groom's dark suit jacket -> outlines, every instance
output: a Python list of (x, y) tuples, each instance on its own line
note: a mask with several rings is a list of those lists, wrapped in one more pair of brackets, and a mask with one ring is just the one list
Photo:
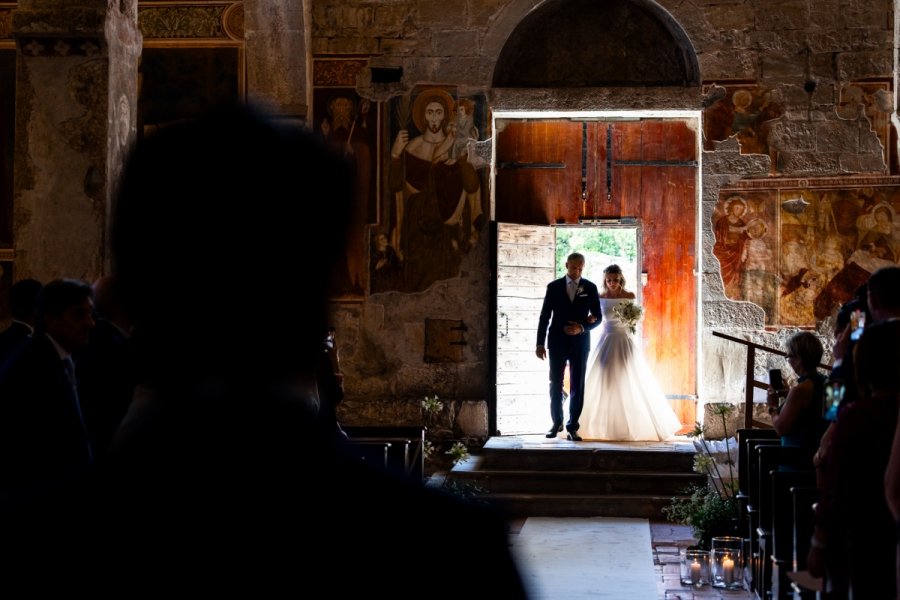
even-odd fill
[[(580, 278), (579, 289), (574, 300), (570, 301), (566, 287), (566, 278), (565, 276), (548, 284), (539, 320), (536, 346), (546, 346), (549, 353), (554, 353), (554, 349), (561, 350), (573, 340), (564, 332), (564, 328), (571, 321), (581, 324), (586, 332), (599, 325), (602, 318), (597, 285), (584, 278)], [(589, 350), (590, 336), (582, 335), (577, 338), (583, 347), (586, 356)], [(590, 313), (598, 318), (594, 323), (588, 323), (587, 318)]]

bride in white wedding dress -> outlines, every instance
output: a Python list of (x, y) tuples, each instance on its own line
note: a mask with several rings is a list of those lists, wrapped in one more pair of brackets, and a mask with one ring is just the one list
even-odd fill
[(589, 355), (584, 397), (584, 408), (581, 416), (579, 433), (586, 439), (621, 441), (660, 441), (672, 437), (682, 426), (636, 344), (629, 326), (621, 321), (614, 311), (616, 305), (623, 302), (634, 302), (635, 294), (624, 289), (625, 280), (620, 267), (614, 264), (604, 269), (603, 291), (600, 295), (602, 321), (598, 330), (601, 336)]

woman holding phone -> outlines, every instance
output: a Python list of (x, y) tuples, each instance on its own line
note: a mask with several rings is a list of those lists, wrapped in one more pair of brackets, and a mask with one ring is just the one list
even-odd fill
[(798, 377), (796, 384), (789, 388), (782, 387), (777, 388), (770, 383), (767, 396), (768, 413), (772, 416), (773, 427), (779, 435), (783, 446), (800, 446), (808, 449), (811, 468), (813, 456), (818, 449), (821, 438), (827, 426), (823, 416), (826, 377), (817, 370), (824, 351), (822, 344), (815, 335), (806, 330), (792, 335), (786, 342), (787, 361)]

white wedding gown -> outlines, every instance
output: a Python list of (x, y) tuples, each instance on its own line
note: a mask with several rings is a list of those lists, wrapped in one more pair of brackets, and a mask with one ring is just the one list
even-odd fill
[(672, 437), (682, 426), (636, 344), (628, 327), (619, 321), (612, 309), (617, 303), (635, 300), (601, 298), (602, 320), (598, 329), (600, 336), (588, 359), (583, 411), (579, 420), (580, 428), (577, 432), (585, 439), (593, 439), (619, 441), (660, 441)]

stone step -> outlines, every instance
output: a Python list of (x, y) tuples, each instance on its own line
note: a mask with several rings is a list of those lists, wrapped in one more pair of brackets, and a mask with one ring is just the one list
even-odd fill
[(616, 494), (648, 493), (678, 495), (691, 484), (703, 484), (705, 479), (702, 475), (688, 471), (672, 471), (628, 470), (626, 465), (621, 465), (622, 470), (603, 469), (591, 470), (506, 469), (486, 468), (480, 456), (456, 465), (452, 471), (454, 479), (476, 483), (490, 494), (515, 492), (528, 493), (541, 493), (547, 491), (572, 494)]
[(521, 518), (538, 516), (561, 517), (580, 517), (601, 516), (608, 517), (641, 518), (657, 521), (666, 521), (662, 509), (670, 503), (672, 496), (646, 495), (601, 495), (579, 494), (526, 494), (489, 494), (480, 496), (485, 502), (497, 506), (512, 517)]
[(694, 452), (675, 451), (671, 452), (600, 448), (591, 448), (581, 449), (563, 448), (559, 450), (537, 449), (519, 449), (513, 450), (485, 447), (479, 452), (480, 468), (486, 470), (518, 469), (556, 471), (560, 470), (573, 471), (603, 471), (610, 472), (626, 470), (638, 472), (692, 472)]
[(541, 436), (512, 436), (490, 439), (476, 455), (455, 465), (445, 476), (444, 485), (464, 495), (497, 505), (513, 517), (544, 516), (568, 517), (601, 516), (642, 518), (666, 520), (662, 510), (676, 497), (685, 497), (689, 486), (706, 484), (706, 477), (693, 471), (694, 448), (692, 442), (686, 438), (660, 442), (617, 443), (613, 442), (570, 442), (566, 440), (547, 440)]

